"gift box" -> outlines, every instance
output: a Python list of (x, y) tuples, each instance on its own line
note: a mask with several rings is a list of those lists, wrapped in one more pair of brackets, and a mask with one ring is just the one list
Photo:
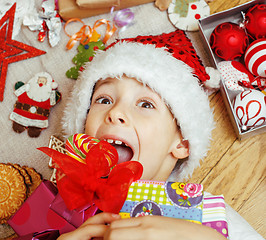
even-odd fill
[[(60, 15), (62, 19), (66, 21), (72, 18), (85, 18), (102, 14), (107, 13), (111, 11), (112, 4), (118, 2), (114, 0), (106, 1), (97, 1), (93, 0), (91, 5), (89, 0), (78, 1), (78, 5), (75, 0), (58, 0), (59, 15)], [(154, 2), (154, 0), (124, 0), (122, 1), (117, 1), (121, 3), (119, 5), (115, 4), (114, 9), (115, 11), (147, 3)], [(107, 2), (106, 4), (102, 2)], [(86, 6), (90, 8), (85, 8)], [(82, 6), (84, 7), (79, 7)], [(99, 7), (102, 6), (104, 7)]]
[[(217, 68), (219, 62), (224, 61), (224, 60), (218, 57), (212, 50), (210, 46), (210, 36), (214, 29), (221, 23), (230, 22), (238, 24), (243, 21), (243, 17), (241, 12), (246, 12), (248, 9), (256, 4), (265, 4), (266, 2), (265, 0), (254, 0), (249, 2), (227, 10), (222, 12), (217, 13), (201, 19), (199, 21), (199, 28), (201, 36), (202, 37), (204, 46), (210, 58), (212, 65)], [(264, 124), (258, 127), (252, 128), (246, 131), (242, 130), (238, 123), (237, 118), (233, 110), (233, 100), (240, 91), (236, 91), (228, 90), (223, 81), (221, 81), (221, 93), (231, 121), (236, 134), (239, 139), (244, 139), (261, 133), (266, 132), (266, 125)]]
[(215, 229), (224, 236), (224, 237), (229, 238), (228, 233), (228, 226), (226, 216), (225, 204), (224, 197), (225, 196), (221, 195), (214, 196), (208, 193), (204, 193), (203, 205), (202, 224)]
[(69, 210), (66, 205), (60, 194), (58, 194), (53, 201), (50, 206), (50, 210), (51, 209), (66, 220), (68, 222), (73, 225), (73, 226), (78, 227), (85, 221), (90, 217), (94, 216), (96, 213), (98, 209), (93, 203), (93, 205), (89, 205), (82, 209), (78, 210)]
[(157, 215), (182, 219), (201, 224), (202, 222), (203, 194), (203, 187), (199, 184), (171, 182), (165, 182), (145, 181), (139, 180), (131, 184), (128, 193), (127, 198), (120, 212), (122, 218), (136, 217), (150, 215)]
[(209, 194), (210, 193), (203, 192), (203, 186), (200, 184), (176, 182), (163, 182), (139, 180), (132, 183), (128, 192), (127, 198), (120, 212), (121, 218), (139, 217), (149, 215), (157, 215), (181, 219), (208, 226), (215, 229), (227, 238), (228, 238), (228, 227), (226, 217), (225, 204), (223, 195), (214, 196)]
[(51, 181), (44, 180), (32, 194), (24, 203), (18, 211), (9, 219), (8, 224), (11, 226), (18, 236), (22, 236), (36, 232), (41, 232), (50, 229), (59, 230), (61, 234), (77, 229), (63, 218), (54, 212), (50, 207), (51, 203), (55, 198), (58, 192), (56, 187)]

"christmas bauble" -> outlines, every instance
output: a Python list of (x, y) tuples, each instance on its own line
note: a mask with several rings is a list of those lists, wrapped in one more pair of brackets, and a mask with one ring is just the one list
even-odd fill
[(248, 33), (253, 39), (266, 38), (266, 4), (256, 4), (247, 11), (245, 16), (246, 20), (246, 22), (245, 26)]
[(243, 130), (247, 130), (248, 128), (260, 126), (266, 123), (266, 95), (265, 95), (261, 92), (257, 90), (247, 90), (242, 92), (236, 96), (233, 102), (233, 108), (239, 124), (240, 126)]
[(253, 75), (257, 76), (266, 77), (266, 38), (262, 39), (259, 39), (253, 42), (249, 46), (246, 51), (244, 59), (245, 63), (246, 66)]
[(210, 37), (210, 45), (215, 54), (219, 57), (227, 61), (228, 60), (232, 60), (238, 57), (241, 57), (244, 53), (248, 44), (248, 37), (245, 31), (245, 30), (235, 23), (225, 22), (226, 23), (219, 24), (213, 31)]

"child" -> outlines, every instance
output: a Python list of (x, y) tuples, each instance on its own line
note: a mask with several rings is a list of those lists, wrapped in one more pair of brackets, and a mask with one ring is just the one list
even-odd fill
[[(103, 52), (98, 52), (82, 73), (73, 90), (72, 96), (66, 107), (63, 120), (63, 126), (66, 136), (82, 132), (100, 139), (104, 139), (116, 147), (119, 155), (119, 162), (134, 160), (139, 161), (143, 166), (143, 172), (142, 179), (148, 180), (165, 181), (169, 178), (176, 181), (181, 181), (187, 178), (199, 164), (200, 159), (206, 155), (209, 145), (214, 124), (212, 112), (209, 106), (207, 95), (199, 85), (197, 78), (193, 76), (192, 69), (185, 63), (173, 57), (174, 53), (166, 52), (167, 48), (162, 48), (155, 46), (152, 40), (147, 44), (130, 40), (126, 40), (115, 44)], [(120, 220), (118, 215), (107, 213), (101, 213), (89, 219), (75, 231), (60, 236), (59, 240), (79, 239), (147, 239), (226, 239), (213, 229), (205, 226), (178, 219), (156, 216), (133, 218)], [(241, 239), (245, 238), (241, 235)]]

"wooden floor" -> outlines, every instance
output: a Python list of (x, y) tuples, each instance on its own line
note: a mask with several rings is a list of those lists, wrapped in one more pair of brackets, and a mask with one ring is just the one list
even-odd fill
[[(227, 203), (230, 205), (248, 221), (265, 239), (266, 237), (266, 178), (266, 132), (244, 140), (238, 140), (232, 126), (220, 91), (210, 96), (211, 105), (214, 109), (214, 114), (216, 123), (216, 127), (213, 133), (213, 139), (212, 146), (209, 153), (202, 166), (195, 171), (190, 181), (193, 182), (199, 182), (203, 184), (206, 191), (216, 194), (223, 194)], [(215, 0), (210, 3), (211, 13), (219, 12), (244, 3), (249, 1), (241, 0), (233, 0), (227, 1)]]

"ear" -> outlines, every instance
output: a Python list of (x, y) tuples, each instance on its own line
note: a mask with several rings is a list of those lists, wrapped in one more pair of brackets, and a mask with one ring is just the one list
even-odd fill
[(171, 152), (174, 157), (174, 158), (179, 159), (183, 159), (189, 156), (189, 144), (188, 140), (183, 140), (177, 144), (173, 147), (172, 152)]

